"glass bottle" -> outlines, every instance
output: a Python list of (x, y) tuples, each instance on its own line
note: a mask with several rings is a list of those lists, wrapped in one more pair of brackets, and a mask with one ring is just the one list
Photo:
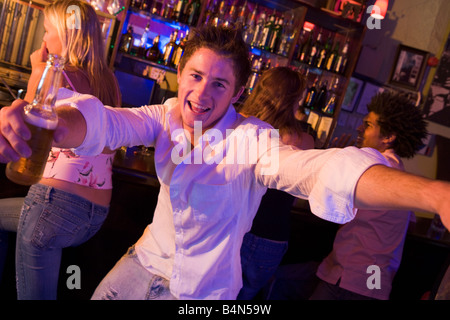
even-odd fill
[(25, 185), (31, 185), (39, 182), (42, 177), (52, 144), (53, 139), (53, 135), (58, 123), (58, 118), (54, 107), (56, 98), (57, 92), (61, 85), (61, 72), (64, 65), (64, 59), (58, 55), (49, 54), (45, 69), (39, 82), (33, 102), (24, 107), (24, 120), (31, 132), (31, 139), (27, 142), (32, 151), (31, 157), (27, 158), (22, 157), (17, 161), (8, 163), (5, 171), (7, 178), (18, 184)]
[(174, 20), (184, 23), (186, 22), (186, 10), (188, 6), (189, 2), (189, 0), (178, 0), (174, 12)]
[(332, 42), (331, 37), (328, 37), (328, 38), (325, 44), (320, 50), (319, 54), (318, 55), (317, 63), (316, 64), (317, 68), (321, 68), (321, 69), (325, 67), (327, 61), (327, 57), (329, 56), (331, 49)]
[(259, 15), (253, 36), (253, 38), (251, 42), (251, 46), (254, 47), (258, 47), (262, 34), (262, 32), (264, 28), (266, 17), (266, 15), (264, 11)]
[(147, 23), (147, 24), (141, 37), (138, 50), (138, 54), (140, 57), (144, 57), (147, 47), (148, 38), (150, 23)]
[(334, 71), (335, 66), (336, 62), (339, 52), (340, 43), (338, 40), (335, 45), (328, 58), (326, 66), (326, 70), (330, 71)]
[(269, 41), (269, 45), (267, 50), (268, 50), (273, 53), (277, 52), (281, 42), (282, 33), (283, 29), (283, 25), (284, 21), (283, 18), (278, 18), (273, 28), (273, 32), (271, 33), (271, 37)]
[(294, 26), (293, 21), (294, 17), (293, 15), (288, 19), (286, 18), (288, 22), (285, 26), (282, 25), (283, 29), (281, 37), (280, 45), (279, 45), (277, 50), (277, 54), (287, 56), (291, 47), (295, 34)]
[(251, 15), (243, 29), (243, 38), (245, 42), (249, 45), (253, 44), (252, 43), (254, 34), (255, 34), (256, 22), (257, 11), (258, 11), (257, 5), (255, 5), (255, 7)]
[(275, 15), (271, 14), (267, 22), (265, 23), (259, 43), (259, 47), (264, 50), (268, 50), (269, 41), (271, 36), (272, 30), (273, 32), (273, 27), (275, 23)]
[(341, 53), (338, 56), (334, 67), (334, 71), (337, 73), (344, 74), (348, 59), (348, 54), (349, 40), (347, 39), (345, 43)]
[(130, 25), (128, 28), (127, 33), (123, 34), (121, 40), (121, 41), (119, 49), (121, 52), (130, 53), (133, 43), (133, 27)]
[(199, 0), (194, 0), (190, 1), (187, 9), (186, 18), (186, 22), (187, 24), (192, 26), (196, 26), (200, 14), (201, 8), (201, 1)]
[(161, 56), (161, 53), (159, 47), (159, 43), (160, 35), (158, 35), (154, 38), (153, 43), (153, 44), (146, 52), (146, 59), (153, 62), (158, 62)]
[(325, 105), (322, 109), (322, 111), (325, 115), (332, 116), (333, 116), (334, 112), (335, 112), (335, 108), (338, 97), (337, 93), (338, 89), (339, 78), (336, 78), (330, 89), (328, 93), (328, 99)]
[(185, 48), (185, 44), (188, 38), (189, 32), (189, 30), (187, 30), (185, 36), (180, 38), (180, 42), (175, 51), (173, 55), (172, 62), (172, 66), (176, 67), (174, 68), (178, 67), (179, 64)]
[(164, 49), (163, 58), (163, 64), (167, 66), (172, 66), (172, 61), (174, 53), (176, 50), (177, 46), (176, 42), (178, 34), (178, 30), (175, 30), (171, 35), (169, 42), (166, 45)]
[(309, 59), (309, 55), (312, 39), (312, 30), (306, 40), (306, 41), (302, 46), (301, 51), (300, 49), (299, 59), (298, 59), (299, 61), (304, 63), (308, 63)]

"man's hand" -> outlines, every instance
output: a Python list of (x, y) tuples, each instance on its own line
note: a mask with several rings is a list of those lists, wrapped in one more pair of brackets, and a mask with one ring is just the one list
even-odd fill
[(6, 163), (12, 161), (16, 161), (21, 157), (29, 157), (31, 154), (31, 150), (26, 141), (30, 139), (31, 134), (24, 121), (23, 114), (23, 107), (28, 104), (26, 101), (18, 99), (14, 101), (10, 107), (3, 107), (0, 111), (0, 162)]
[(343, 133), (340, 137), (335, 137), (331, 142), (329, 148), (343, 148), (348, 146), (352, 146), (355, 144), (356, 140), (354, 139), (350, 140), (350, 139), (352, 136), (351, 134), (347, 134)]

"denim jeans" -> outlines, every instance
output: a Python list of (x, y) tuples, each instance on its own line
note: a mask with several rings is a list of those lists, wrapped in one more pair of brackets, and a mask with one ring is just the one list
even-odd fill
[(275, 241), (259, 237), (251, 233), (247, 233), (244, 238), (241, 248), (241, 261), (243, 277), (243, 286), (240, 291), (237, 298), (239, 300), (252, 300), (257, 294), (267, 283), (274, 274), (288, 248), (288, 241)]
[(18, 300), (41, 299), (57, 299), (57, 287), (61, 260), (62, 248), (80, 245), (89, 239), (99, 230), (107, 215), (109, 208), (95, 204), (81, 197), (44, 185), (38, 184), (31, 187), (24, 202), (19, 222), (16, 247), (16, 269)]
[(92, 300), (174, 300), (176, 299), (170, 292), (168, 280), (152, 273), (143, 267), (139, 260), (133, 245), (127, 252), (116, 264), (101, 282), (92, 296)]
[(315, 290), (309, 299), (312, 300), (377, 300), (373, 298), (358, 294), (342, 288), (339, 285), (340, 280), (334, 285), (320, 279), (319, 278), (319, 282)]
[(2, 278), (3, 270), (5, 265), (6, 257), (8, 249), (8, 240), (10, 232), (16, 233), (17, 231), (21, 209), (24, 201), (24, 197), (18, 197), (14, 198), (8, 198), (0, 199), (0, 281)]

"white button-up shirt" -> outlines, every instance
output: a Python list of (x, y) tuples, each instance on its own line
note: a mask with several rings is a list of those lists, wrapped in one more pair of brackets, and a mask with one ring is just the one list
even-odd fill
[[(246, 118), (237, 113), (231, 105), (225, 115), (214, 127), (215, 131), (201, 136), (202, 141), (190, 152), (185, 152), (186, 138), (182, 132), (182, 123), (176, 99), (171, 99), (164, 105), (147, 106), (129, 109), (103, 108), (96, 99), (80, 96), (67, 102), (82, 111), (87, 123), (87, 133), (84, 143), (75, 151), (81, 154), (101, 152), (105, 145), (113, 149), (123, 146), (143, 145), (155, 147), (155, 167), (161, 187), (152, 223), (147, 227), (136, 245), (136, 251), (143, 266), (153, 273), (169, 279), (171, 293), (179, 299), (235, 299), (242, 285), (240, 250), (244, 234), (249, 231), (261, 199), (268, 187), (281, 189), (294, 195), (309, 200), (313, 213), (325, 219), (339, 223), (345, 223), (354, 217), (353, 199), (356, 183), (363, 172), (374, 164), (386, 163), (381, 155), (373, 149), (362, 150), (355, 148), (301, 151), (278, 143), (260, 147), (257, 143), (268, 138), (268, 131), (258, 129), (271, 129), (269, 125), (254, 117)], [(250, 156), (258, 148), (256, 161), (232, 161), (237, 158), (226, 148), (216, 148), (213, 153), (205, 153), (206, 147), (214, 144), (212, 136), (223, 133), (223, 146), (237, 145), (237, 153), (250, 149)], [(276, 170), (267, 170), (267, 154), (276, 155)], [(211, 155), (221, 155), (222, 161), (211, 161)]]

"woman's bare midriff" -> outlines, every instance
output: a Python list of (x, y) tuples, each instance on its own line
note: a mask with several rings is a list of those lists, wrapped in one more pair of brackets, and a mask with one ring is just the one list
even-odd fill
[(86, 199), (96, 204), (104, 206), (109, 206), (111, 199), (112, 193), (112, 189), (95, 189), (88, 187), (65, 181), (55, 179), (43, 178), (39, 183), (49, 186), (77, 195)]

